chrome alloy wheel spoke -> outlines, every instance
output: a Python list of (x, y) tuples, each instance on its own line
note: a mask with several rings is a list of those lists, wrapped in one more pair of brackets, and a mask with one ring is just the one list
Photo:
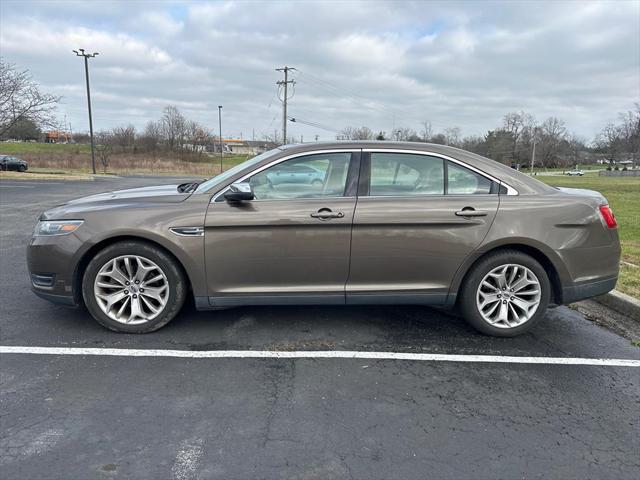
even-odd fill
[(524, 266), (516, 264), (506, 264), (492, 269), (481, 281), (476, 294), (476, 305), (483, 319), (493, 326), (500, 328), (513, 328), (523, 324), (531, 318), (537, 310), (541, 299), (541, 287), (538, 279), (532, 271)]
[(169, 298), (170, 288), (168, 280), (165, 274), (157, 264), (146, 258), (136, 255), (123, 255), (108, 261), (99, 271), (94, 282), (94, 296), (99, 307), (108, 317), (120, 323), (133, 325), (145, 323), (154, 319), (163, 311)]

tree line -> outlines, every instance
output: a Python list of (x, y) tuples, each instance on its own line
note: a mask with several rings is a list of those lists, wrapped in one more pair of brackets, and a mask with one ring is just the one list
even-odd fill
[(640, 161), (640, 104), (636, 103), (633, 110), (619, 114), (617, 123), (607, 123), (591, 142), (570, 132), (562, 119), (552, 116), (538, 123), (533, 115), (522, 111), (508, 113), (503, 117), (501, 125), (481, 136), (470, 136), (462, 137), (460, 127), (445, 128), (440, 132), (434, 132), (430, 121), (423, 121), (421, 131), (408, 127), (395, 128), (388, 136), (386, 132), (375, 132), (367, 127), (344, 127), (336, 137), (340, 140), (388, 140), (432, 143), (452, 146), (476, 153), (504, 163), (528, 165), (535, 155), (535, 165), (549, 167), (565, 167), (600, 158), (612, 163), (622, 160)]

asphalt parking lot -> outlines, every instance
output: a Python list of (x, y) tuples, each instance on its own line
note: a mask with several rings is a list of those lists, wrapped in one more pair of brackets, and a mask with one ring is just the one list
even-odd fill
[[(128, 356), (9, 353), (0, 354), (0, 476), (4, 479), (191, 478), (399, 479), (430, 478), (479, 479), (490, 478), (635, 479), (640, 477), (640, 367), (532, 363), (538, 357), (639, 360), (640, 350), (621, 337), (587, 321), (582, 315), (564, 306), (553, 310), (533, 331), (515, 339), (496, 339), (479, 335), (458, 318), (426, 307), (258, 307), (199, 313), (190, 306), (166, 328), (149, 335), (123, 335), (104, 330), (83, 311), (54, 306), (31, 294), (25, 261), (25, 248), (40, 211), (71, 198), (113, 189), (172, 182), (169, 178), (129, 177), (82, 181), (0, 182), (0, 346), (158, 350), (157, 356), (133, 357)], [(509, 356), (533, 358), (523, 363), (494, 363), (352, 358), (171, 358), (161, 353), (165, 350), (188, 352), (253, 351), (340, 351)]]

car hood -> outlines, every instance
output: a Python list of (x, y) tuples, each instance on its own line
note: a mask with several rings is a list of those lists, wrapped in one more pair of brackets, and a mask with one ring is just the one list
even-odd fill
[(68, 218), (80, 215), (84, 212), (132, 207), (138, 206), (142, 208), (153, 205), (179, 203), (190, 197), (193, 193), (182, 193), (178, 191), (178, 185), (162, 185), (156, 186), (126, 189), (92, 195), (72, 200), (48, 210), (42, 214), (41, 220), (60, 218)]
[(133, 202), (176, 203), (182, 202), (192, 194), (178, 191), (178, 185), (163, 185), (158, 186), (143, 187), (113, 191), (79, 198), (67, 202), (67, 205), (74, 205), (90, 203), (98, 203), (109, 202), (113, 203), (124, 202), (129, 203)]

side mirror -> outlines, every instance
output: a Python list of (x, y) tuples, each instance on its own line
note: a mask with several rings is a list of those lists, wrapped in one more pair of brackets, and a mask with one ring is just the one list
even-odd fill
[(224, 194), (224, 198), (231, 203), (235, 203), (245, 201), (253, 200), (255, 197), (250, 183), (246, 182), (239, 182), (231, 185), (229, 190)]

